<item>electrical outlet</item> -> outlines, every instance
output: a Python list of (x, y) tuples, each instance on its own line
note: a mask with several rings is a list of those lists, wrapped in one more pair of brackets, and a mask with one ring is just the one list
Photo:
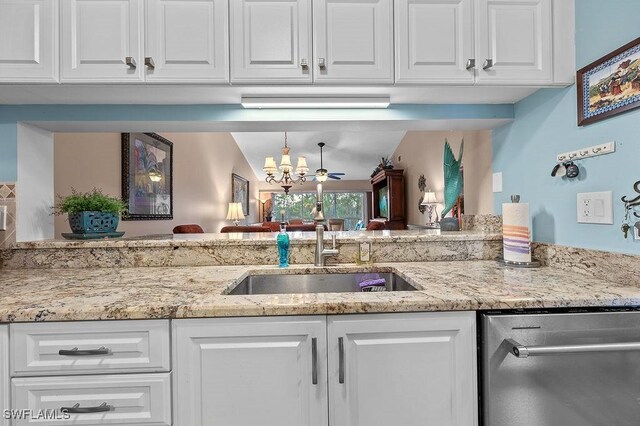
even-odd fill
[(2, 231), (6, 231), (7, 227), (7, 206), (0, 206), (0, 230)]
[(613, 196), (611, 191), (607, 191), (605, 192), (581, 193), (577, 194), (577, 219), (578, 223), (602, 224), (613, 224)]

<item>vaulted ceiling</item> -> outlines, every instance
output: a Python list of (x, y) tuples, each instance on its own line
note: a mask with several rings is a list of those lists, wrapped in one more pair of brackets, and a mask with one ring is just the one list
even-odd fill
[[(311, 175), (320, 167), (320, 150), (317, 144), (325, 141), (324, 154), (324, 167), (330, 172), (342, 172), (346, 174), (342, 179), (349, 180), (366, 180), (379, 162), (381, 156), (391, 156), (406, 133), (402, 131), (372, 132), (288, 132), (288, 143), (294, 167), (299, 156), (306, 156)], [(284, 145), (284, 132), (233, 132), (232, 135), (259, 179), (265, 177), (262, 167), (266, 156), (273, 156), (279, 165), (281, 155), (281, 149)]]

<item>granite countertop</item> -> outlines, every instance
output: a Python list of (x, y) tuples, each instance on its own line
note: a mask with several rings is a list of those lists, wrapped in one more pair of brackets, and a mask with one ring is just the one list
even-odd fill
[[(74, 240), (58, 239), (16, 243), (10, 248), (15, 250), (36, 249), (83, 248), (135, 248), (192, 247), (227, 246), (240, 245), (272, 245), (277, 233), (241, 233), (211, 234), (195, 234), (157, 235), (112, 239), (84, 240)], [(335, 234), (339, 243), (354, 242), (358, 239), (364, 237), (373, 239), (376, 243), (395, 242), (461, 241), (475, 241), (498, 240), (502, 239), (502, 233), (491, 233), (475, 231), (442, 232), (438, 230), (410, 230), (394, 231), (384, 230), (382, 231), (355, 231), (325, 232), (325, 238), (329, 239), (331, 235)], [(316, 236), (315, 232), (289, 232), (292, 244), (315, 244)]]
[[(625, 285), (577, 274), (569, 274), (558, 268), (546, 267), (530, 270), (505, 268), (492, 261), (465, 261), (461, 262), (427, 262), (380, 264), (366, 268), (350, 265), (323, 268), (301, 265), (284, 270), (269, 266), (238, 266), (96, 269), (1, 270), (0, 322), (166, 318), (360, 313), (371, 312), (443, 311), (460, 310), (616, 306), (640, 305), (640, 285)], [(364, 270), (396, 273), (421, 290), (409, 292), (341, 293), (272, 295), (226, 295), (238, 282), (249, 274), (309, 273), (329, 271), (334, 272), (355, 272)]]

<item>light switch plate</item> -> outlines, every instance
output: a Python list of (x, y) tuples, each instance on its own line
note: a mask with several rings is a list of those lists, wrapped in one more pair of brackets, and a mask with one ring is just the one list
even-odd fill
[(7, 206), (0, 206), (0, 230), (2, 231), (6, 231), (7, 227)]
[(496, 172), (498, 173), (493, 173), (493, 182), (492, 180), (493, 188), (493, 193), (499, 193), (503, 191), (503, 189), (502, 172)]
[[(634, 226), (633, 228), (634, 238), (636, 241), (640, 241), (640, 229), (638, 226)], [(640, 223), (639, 221), (638, 223)]]
[(577, 194), (577, 219), (578, 223), (598, 224), (613, 224), (613, 196), (612, 191), (606, 191), (604, 192), (582, 193)]

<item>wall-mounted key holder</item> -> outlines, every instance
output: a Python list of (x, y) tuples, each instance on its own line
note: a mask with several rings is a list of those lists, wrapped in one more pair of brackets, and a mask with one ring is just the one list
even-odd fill
[[(624, 204), (624, 210), (625, 208), (623, 223), (620, 230), (624, 233), (624, 237), (627, 238), (630, 230), (633, 232), (633, 230), (630, 218), (632, 213), (636, 218), (640, 218), (640, 213), (637, 211), (635, 211), (637, 207), (640, 207), (640, 195), (630, 200), (628, 197), (624, 196), (620, 199)], [(640, 186), (640, 181), (637, 181), (633, 186), (636, 193), (640, 194)], [(636, 221), (633, 227), (638, 227), (640, 222), (640, 221)]]

